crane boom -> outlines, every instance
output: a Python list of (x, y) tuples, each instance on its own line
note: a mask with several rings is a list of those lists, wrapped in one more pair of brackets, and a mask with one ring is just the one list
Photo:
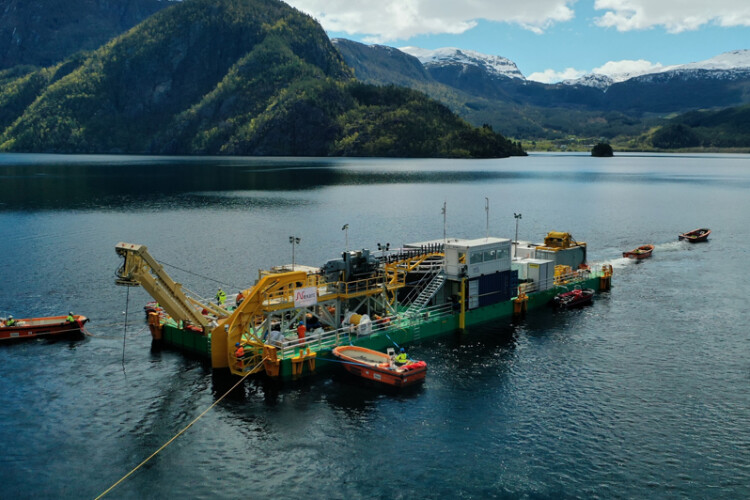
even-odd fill
[(121, 242), (115, 246), (117, 254), (123, 257), (124, 262), (117, 272), (116, 284), (124, 286), (142, 286), (175, 321), (186, 321), (201, 327), (206, 331), (209, 324), (210, 319), (204, 316), (198, 308), (202, 306), (207, 308), (219, 316), (228, 316), (227, 311), (212, 305), (202, 303), (189, 297), (183, 292), (181, 284), (176, 282), (167, 274), (162, 265), (157, 262), (149, 253), (145, 245), (133, 244)]

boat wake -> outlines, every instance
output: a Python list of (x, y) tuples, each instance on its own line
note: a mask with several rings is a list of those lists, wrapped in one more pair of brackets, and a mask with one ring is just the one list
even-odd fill
[[(597, 269), (604, 265), (611, 265), (615, 270), (629, 267), (640, 262), (648, 261), (649, 259), (638, 260), (625, 257), (615, 257), (615, 258), (603, 260), (592, 264), (592, 269)], [(658, 257), (660, 253), (680, 252), (685, 250), (687, 246), (686, 241), (671, 241), (663, 243), (654, 244), (654, 255)]]
[(670, 252), (681, 251), (686, 248), (686, 241), (673, 241), (667, 243), (655, 244), (654, 252)]
[(614, 270), (626, 268), (637, 262), (637, 260), (620, 256), (602, 260), (591, 263), (591, 268), (594, 270), (600, 270), (604, 266), (611, 266)]

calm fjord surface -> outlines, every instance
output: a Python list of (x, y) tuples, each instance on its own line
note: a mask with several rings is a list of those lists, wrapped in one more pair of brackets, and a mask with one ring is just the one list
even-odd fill
[[(396, 395), (365, 387), (340, 374), (280, 385), (258, 379), (247, 382), (110, 494), (115, 498), (247, 497), (254, 498), (430, 498), (456, 497), (745, 498), (750, 496), (750, 331), (747, 327), (748, 279), (747, 215), (750, 211), (750, 156), (621, 155), (607, 160), (580, 155), (547, 155), (484, 161), (431, 160), (184, 158), (23, 155), (0, 155), (0, 315), (43, 316), (73, 312), (89, 316), (92, 336), (81, 340), (37, 341), (0, 346), (0, 498), (84, 498), (99, 495), (188, 424), (222, 394), (203, 361), (170, 351), (152, 352), (141, 306), (149, 299), (143, 290), (115, 287), (114, 272), (120, 263), (113, 246), (120, 241), (144, 244), (186, 288), (210, 298), (221, 283), (228, 291), (253, 284), (258, 270), (292, 261), (290, 234), (302, 238), (295, 250), (296, 263), (319, 266), (344, 250), (346, 236), (352, 249), (442, 238), (445, 201), (448, 237), (482, 237), (486, 231), (485, 197), (489, 199), (489, 234), (513, 238), (516, 212), (521, 214), (519, 239), (540, 241), (548, 230), (566, 231), (589, 245), (589, 261), (614, 265), (613, 291), (597, 295), (593, 306), (560, 314), (541, 310), (516, 326), (503, 322), (408, 348), (411, 356), (428, 361), (427, 381), (418, 389)], [(677, 233), (706, 226), (714, 231), (707, 244), (677, 242)], [(657, 246), (651, 259), (637, 263), (621, 259), (621, 252), (646, 243)]]

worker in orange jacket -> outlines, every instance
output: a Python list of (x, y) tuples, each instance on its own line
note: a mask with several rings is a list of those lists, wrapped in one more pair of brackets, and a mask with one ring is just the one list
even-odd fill
[(306, 327), (304, 322), (300, 320), (298, 327), (297, 326), (297, 331), (299, 343), (300, 345), (304, 343), (306, 331)]
[(237, 342), (235, 345), (236, 348), (235, 355), (239, 369), (242, 370), (244, 369), (244, 359), (245, 353), (244, 348), (241, 343)]

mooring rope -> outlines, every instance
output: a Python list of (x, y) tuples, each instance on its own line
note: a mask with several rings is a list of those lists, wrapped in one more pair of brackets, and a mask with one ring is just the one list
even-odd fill
[(230, 393), (243, 382), (250, 375), (256, 371), (267, 358), (263, 358), (258, 364), (229, 389), (210, 406), (199, 415), (158, 449), (129, 472), (106, 490), (96, 497), (96, 500), (100, 499), (106, 495), (142, 467), (189, 429), (193, 425), (218, 404)]
[(123, 373), (125, 373), (125, 346), (127, 334), (128, 319), (129, 299), (129, 293), (130, 287), (127, 287), (126, 297), (125, 320), (123, 336), (122, 362)]

